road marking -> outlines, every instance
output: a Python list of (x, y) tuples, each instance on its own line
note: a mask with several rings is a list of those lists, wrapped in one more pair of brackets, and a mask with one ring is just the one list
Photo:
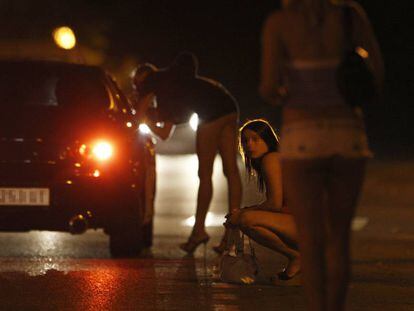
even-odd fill
[[(221, 227), (225, 221), (225, 214), (218, 214), (210, 212), (208, 212), (206, 217), (205, 224), (206, 227)], [(181, 225), (189, 227), (193, 227), (195, 222), (195, 218), (196, 217), (192, 216), (187, 218), (181, 222)]]

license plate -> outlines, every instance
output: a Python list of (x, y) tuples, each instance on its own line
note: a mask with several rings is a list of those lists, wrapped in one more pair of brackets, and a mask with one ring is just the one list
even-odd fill
[(50, 192), (49, 188), (0, 188), (0, 206), (49, 206), (50, 202)]

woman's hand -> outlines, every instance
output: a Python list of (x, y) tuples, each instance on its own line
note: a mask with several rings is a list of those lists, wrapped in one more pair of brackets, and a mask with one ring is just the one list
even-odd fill
[(224, 224), (224, 226), (229, 228), (238, 226), (239, 221), (238, 220), (240, 215), (242, 211), (242, 209), (235, 209), (233, 210), (225, 216), (226, 220)]
[(254, 206), (250, 206), (242, 208), (232, 210), (230, 213), (225, 216), (226, 220), (226, 221), (224, 224), (225, 227), (235, 227), (239, 225), (239, 220), (240, 216), (243, 212), (247, 210), (251, 210), (258, 209), (257, 205), (252, 205)]

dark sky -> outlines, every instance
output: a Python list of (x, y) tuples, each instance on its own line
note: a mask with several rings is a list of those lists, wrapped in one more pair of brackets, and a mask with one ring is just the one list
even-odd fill
[[(96, 48), (104, 48), (115, 64), (128, 55), (133, 55), (143, 61), (149, 61), (161, 66), (166, 66), (180, 50), (189, 50), (195, 52), (200, 59), (200, 73), (221, 81), (239, 99), (242, 109), (242, 118), (264, 115), (277, 120), (279, 110), (270, 107), (261, 101), (257, 94), (260, 53), (260, 31), (266, 15), (279, 7), (279, 1), (273, 0), (254, 1), (248, 0), (220, 0), (201, 1), (193, 0), (137, 0), (133, 1), (97, 0), (40, 0), (36, 1), (20, 0), (2, 0), (0, 4), (0, 17), (1, 21), (0, 39), (15, 37), (25, 38), (30, 37), (34, 38), (48, 35), (51, 28), (60, 24), (68, 24), (74, 26), (79, 34), (79, 41)], [(374, 143), (379, 149), (383, 146), (406, 149), (413, 144), (408, 111), (411, 106), (413, 91), (413, 54), (412, 34), (408, 23), (413, 10), (408, 8), (409, 1), (383, 1), (359, 0), (371, 20), (383, 52), (387, 71), (387, 84), (384, 101), (376, 107), (367, 112), (367, 120)]]
[[(277, 120), (280, 110), (265, 105), (257, 95), (257, 86), (259, 78), (260, 43), (260, 33), (263, 21), (270, 12), (279, 7), (279, 1), (246, 1), (242, 0), (212, 1), (169, 1), (153, 0), (151, 1), (142, 1), (135, 9), (133, 17), (123, 22), (138, 34), (136, 41), (126, 43), (145, 59), (162, 66), (167, 65), (177, 52), (183, 49), (193, 50), (199, 57), (201, 73), (219, 80), (231, 90), (240, 101), (242, 108), (242, 118), (265, 115)], [(367, 119), (373, 143), (380, 149), (388, 147), (405, 149), (407, 145), (414, 145), (407, 113), (412, 96), (413, 49), (407, 39), (413, 36), (409, 31), (409, 10), (400, 2), (360, 0), (360, 4), (365, 8), (371, 20), (383, 52), (387, 71), (387, 87), (384, 101), (376, 107), (371, 107), (367, 112)]]

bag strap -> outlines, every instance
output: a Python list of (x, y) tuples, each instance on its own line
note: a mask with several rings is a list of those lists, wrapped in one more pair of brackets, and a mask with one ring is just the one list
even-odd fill
[[(240, 230), (236, 228), (231, 228), (233, 229), (229, 229), (230, 231), (228, 235), (226, 246), (226, 250), (229, 251), (231, 250), (234, 245), (235, 247), (235, 251), (236, 255), (240, 256), (244, 254), (244, 240), (245, 234), (240, 231)], [(251, 238), (247, 237), (249, 242), (250, 253), (255, 259), (256, 257), (255, 251), (252, 245)]]
[[(239, 241), (239, 245), (240, 246), (236, 247), (236, 253), (237, 255), (241, 254), (240, 255), (244, 254), (244, 240), (245, 234), (243, 233), (241, 233), (241, 236)], [(250, 253), (253, 258), (257, 258), (256, 257), (255, 251), (252, 245), (251, 239), (247, 236), (249, 243)]]
[(237, 253), (241, 253), (244, 251), (243, 248), (243, 244), (241, 240), (240, 233), (239, 229), (235, 228), (230, 228), (226, 230), (228, 230), (226, 242), (226, 246), (225, 250), (228, 252), (232, 252), (234, 250), (237, 255)]
[(255, 250), (252, 245), (252, 243), (250, 237), (248, 237), (249, 244), (250, 250), (252, 257), (256, 258)]
[(244, 234), (240, 232), (240, 230), (239, 229), (235, 229), (235, 241), (236, 251), (236, 255), (243, 254), (244, 252)]

